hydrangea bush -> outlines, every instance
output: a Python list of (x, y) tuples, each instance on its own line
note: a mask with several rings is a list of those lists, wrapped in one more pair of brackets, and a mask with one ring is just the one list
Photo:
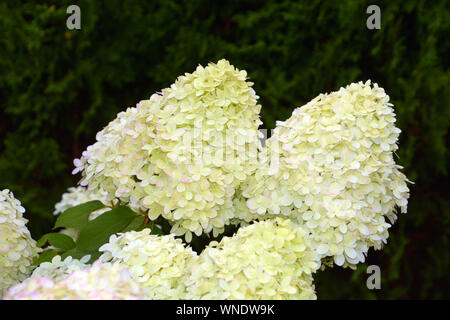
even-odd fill
[(387, 243), (390, 227), (396, 220), (397, 207), (405, 213), (409, 194), (407, 179), (395, 161), (399, 131), (395, 126), (395, 113), (384, 90), (369, 81), (354, 83), (329, 94), (322, 94), (294, 111), (289, 119), (279, 123), (263, 147), (257, 98), (245, 71), (240, 71), (224, 59), (181, 76), (169, 87), (121, 113), (96, 135), (97, 141), (74, 161), (74, 174), (81, 172), (81, 186), (69, 189), (55, 208), (55, 232), (45, 235), (36, 243), (29, 235), (22, 217), (23, 209), (6, 189), (0, 195), (0, 283), (7, 299), (316, 299), (314, 273), (325, 266), (354, 267), (365, 260), (369, 248), (380, 249)]

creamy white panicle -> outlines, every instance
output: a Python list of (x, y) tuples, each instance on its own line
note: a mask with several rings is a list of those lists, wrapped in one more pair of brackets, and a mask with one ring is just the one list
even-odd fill
[(169, 235), (159, 236), (150, 234), (150, 229), (146, 228), (139, 232), (133, 231), (111, 236), (109, 243), (102, 246), (99, 250), (104, 252), (100, 260), (125, 267), (129, 270), (131, 276), (140, 286), (144, 287), (148, 290), (145, 297), (147, 299), (162, 299), (166, 300), (171, 299), (185, 299), (186, 291), (184, 283), (187, 267), (195, 262), (197, 258), (197, 254), (189, 247), (184, 246), (181, 239), (175, 239), (174, 235)]
[(70, 256), (66, 257), (64, 260), (58, 255), (52, 258), (51, 262), (43, 262), (33, 271), (32, 276), (44, 277), (53, 279), (58, 280), (79, 270), (87, 269), (91, 266), (88, 262), (90, 258), (90, 255), (87, 255), (80, 259), (75, 259)]
[(239, 185), (255, 172), (257, 167), (262, 135), (257, 129), (261, 123), (259, 116), (261, 106), (257, 104), (258, 97), (252, 87), (253, 83), (247, 81), (247, 72), (238, 70), (225, 60), (221, 60), (216, 64), (211, 63), (206, 67), (198, 66), (194, 73), (181, 76), (171, 86), (121, 113), (105, 128), (97, 134), (97, 142), (87, 148), (80, 159), (76, 159), (74, 173), (82, 172), (81, 184), (93, 189), (100, 187), (108, 193), (109, 199), (116, 198), (136, 210), (145, 211), (153, 221), (161, 215), (173, 224), (172, 233), (185, 236), (189, 242), (193, 233), (200, 235), (205, 232), (221, 233), (234, 217), (233, 198)]
[(384, 89), (368, 81), (355, 83), (330, 94), (321, 94), (301, 108), (297, 108), (288, 120), (278, 123), (273, 135), (268, 139), (264, 165), (246, 183), (243, 194), (247, 199), (247, 206), (253, 214), (267, 218), (278, 216), (289, 217), (311, 233), (312, 239), (311, 245), (321, 257), (333, 257), (336, 265), (353, 267), (364, 260), (369, 248), (380, 249), (389, 236), (388, 230), (396, 220), (396, 206), (400, 207), (402, 212), (406, 212), (409, 190), (407, 186), (408, 180), (394, 160), (398, 137), (401, 130), (395, 127), (395, 114)]
[(56, 278), (51, 278), (34, 275), (23, 282), (7, 290), (4, 297), (5, 300), (138, 300), (143, 299), (145, 289), (141, 288), (137, 283), (133, 281), (127, 269), (116, 265), (104, 264), (97, 260), (90, 268), (75, 271), (69, 275)]
[(35, 256), (36, 258), (41, 249), (36, 247), (36, 241), (32, 239), (29, 231), (26, 226), (27, 221), (23, 216), (25, 210), (21, 205), (20, 201), (14, 198), (14, 194), (7, 189), (0, 190), (0, 298), (4, 289), (22, 281), (30, 275), (33, 269), (32, 264)]
[(187, 299), (316, 299), (312, 275), (318, 268), (317, 256), (308, 244), (307, 234), (293, 224), (290, 220), (278, 218), (255, 223), (249, 226), (240, 228), (233, 237), (224, 237), (220, 243), (212, 242), (200, 255), (197, 262), (190, 265), (189, 275), (186, 279), (186, 284), (188, 291)]
[[(68, 209), (90, 201), (96, 200), (100, 201), (107, 206), (111, 206), (112, 202), (108, 200), (107, 194), (104, 190), (98, 189), (93, 190), (89, 190), (85, 187), (79, 186), (77, 187), (72, 187), (68, 188), (67, 192), (62, 195), (62, 200), (55, 205), (54, 215), (60, 214)], [(77, 240), (80, 230), (73, 228), (64, 228), (59, 232), (71, 237), (75, 241)], [(97, 210), (93, 211), (89, 216), (89, 220), (92, 220), (99, 216), (112, 208), (108, 207)]]

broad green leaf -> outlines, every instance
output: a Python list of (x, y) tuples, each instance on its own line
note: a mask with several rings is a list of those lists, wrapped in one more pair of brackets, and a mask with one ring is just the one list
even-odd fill
[(39, 254), (39, 256), (33, 259), (33, 265), (38, 266), (42, 263), (45, 262), (51, 261), (53, 258), (53, 257), (57, 255), (58, 253), (56, 250), (52, 249), (48, 249)]
[(54, 229), (59, 227), (76, 228), (81, 229), (87, 224), (90, 213), (97, 210), (106, 207), (101, 201), (97, 200), (93, 200), (74, 207), (70, 208), (66, 210), (60, 215), (58, 217), (56, 221)]
[(95, 219), (88, 222), (84, 228), (80, 232), (76, 246), (77, 250), (84, 252), (93, 252), (97, 251), (99, 247), (108, 241), (111, 235), (123, 231), (124, 228), (130, 224), (133, 219), (138, 215), (129, 208), (125, 206), (121, 206), (104, 213)]
[(145, 217), (141, 215), (136, 217), (130, 222), (130, 224), (123, 229), (122, 232), (134, 231), (138, 229), (143, 223), (145, 219)]
[(37, 241), (37, 246), (41, 247), (47, 243), (47, 242), (51, 245), (57, 248), (61, 249), (65, 251), (69, 250), (75, 247), (75, 242), (68, 236), (64, 234), (58, 233), (49, 233), (44, 235)]

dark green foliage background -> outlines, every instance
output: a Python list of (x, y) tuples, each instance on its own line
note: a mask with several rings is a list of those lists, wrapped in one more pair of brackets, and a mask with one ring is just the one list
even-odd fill
[[(322, 92), (330, 92), (354, 81), (371, 79), (385, 88), (395, 106), (399, 126), (402, 130), (398, 161), (412, 182), (409, 210), (392, 229), (388, 244), (382, 252), (371, 251), (366, 264), (354, 271), (335, 268), (317, 274), (316, 287), (320, 299), (411, 298), (449, 298), (449, 219), (448, 178), (449, 68), (449, 1), (408, 0), (404, 1), (172, 1), (69, 1), (39, 2), (1, 1), (0, 10), (0, 188), (10, 188), (26, 208), (31, 232), (36, 239), (49, 230), (54, 222), (53, 207), (67, 187), (75, 185), (78, 178), (71, 175), (72, 162), (87, 146), (95, 141), (95, 134), (121, 111), (172, 83), (178, 75), (193, 71), (197, 65), (225, 57), (238, 68), (247, 70), (263, 106), (262, 117), (266, 128), (273, 128), (277, 119), (283, 120), (290, 116), (293, 109), (307, 102)], [(366, 269), (368, 264), (378, 264), (382, 271), (382, 289), (370, 291), (366, 286)], [(65, 27), (67, 6), (74, 3), (81, 7), (81, 30), (69, 30)], [(382, 14), (382, 30), (368, 30), (366, 9), (369, 4), (379, 4)]]

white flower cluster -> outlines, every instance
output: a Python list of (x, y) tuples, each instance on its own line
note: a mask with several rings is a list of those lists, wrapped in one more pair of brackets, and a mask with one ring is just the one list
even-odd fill
[[(384, 90), (369, 81), (351, 84), (335, 92), (320, 95), (302, 107), (295, 109), (291, 117), (278, 125), (263, 149), (261, 143), (262, 133), (258, 132), (260, 104), (245, 71), (239, 71), (224, 59), (180, 77), (169, 87), (121, 113), (97, 135), (97, 142), (87, 148), (80, 159), (76, 159), (74, 173), (82, 172), (81, 187), (69, 188), (55, 208), (54, 215), (91, 200), (100, 200), (106, 205), (123, 203), (155, 220), (162, 216), (172, 225), (171, 234), (162, 236), (152, 235), (150, 228), (113, 235), (99, 250), (104, 253), (92, 266), (88, 264), (89, 256), (79, 259), (55, 257), (36, 268), (30, 278), (32, 259), (40, 252), (25, 226), (24, 209), (8, 190), (0, 191), (0, 290), (7, 287), (5, 299), (316, 299), (313, 275), (322, 264), (354, 267), (365, 260), (369, 248), (380, 249), (387, 241), (390, 227), (395, 222), (397, 206), (406, 213), (409, 191), (406, 178), (394, 160), (400, 130), (396, 128), (394, 111)], [(212, 232), (215, 237), (229, 224), (242, 225), (234, 236), (211, 242), (199, 256), (175, 236), (184, 235), (188, 243), (194, 235)], [(100, 209), (89, 215), (91, 220), (109, 209)], [(77, 237), (79, 230), (67, 229), (61, 232)]]
[(197, 257), (196, 253), (192, 251), (190, 247), (185, 247), (180, 239), (175, 239), (174, 235), (159, 236), (150, 234), (150, 229), (146, 228), (139, 232), (133, 231), (111, 236), (109, 243), (102, 246), (99, 250), (105, 253), (99, 258), (104, 262), (109, 262), (128, 269), (132, 278), (141, 286), (147, 289), (145, 299), (152, 299), (165, 300), (172, 299), (184, 299), (186, 290), (185, 291), (184, 279), (188, 266), (194, 263)]
[(333, 257), (336, 265), (352, 266), (364, 260), (370, 246), (379, 249), (389, 236), (388, 229), (396, 219), (396, 206), (400, 207), (402, 212), (406, 212), (409, 190), (406, 184), (407, 178), (399, 171), (400, 167), (394, 162), (394, 153), (397, 149), (397, 141), (400, 131), (395, 125), (395, 115), (385, 91), (376, 84), (366, 83), (353, 83), (333, 93), (320, 95), (302, 107), (295, 110), (290, 118), (283, 122), (278, 122), (273, 134), (267, 142), (265, 165), (245, 184), (243, 195), (248, 198), (247, 205), (253, 214), (267, 218), (281, 215), (290, 218), (299, 224), (312, 235), (311, 245), (321, 257)]
[[(62, 195), (62, 200), (55, 205), (54, 215), (60, 214), (68, 209), (93, 200), (98, 200), (107, 206), (112, 204), (108, 200), (107, 193), (103, 190), (99, 189), (93, 190), (89, 190), (84, 187), (80, 186), (78, 187), (72, 187), (68, 188), (67, 192)], [(73, 228), (64, 228), (59, 232), (69, 236), (75, 241), (77, 240), (80, 230)], [(89, 216), (89, 220), (92, 220), (111, 209), (108, 207), (93, 211)]]
[(24, 280), (31, 274), (33, 259), (37, 256), (41, 249), (37, 248), (36, 241), (32, 239), (29, 231), (26, 226), (27, 221), (23, 216), (25, 210), (21, 205), (20, 201), (14, 198), (13, 193), (6, 189), (0, 191), (0, 298), (4, 289), (9, 287)]
[(54, 279), (35, 275), (6, 291), (4, 300), (132, 300), (143, 299), (144, 291), (138, 284), (133, 281), (127, 269), (121, 267), (116, 265), (104, 264), (97, 260), (90, 268), (75, 271), (67, 276)]
[(80, 259), (73, 259), (70, 255), (63, 260), (62, 260), (61, 256), (58, 255), (52, 258), (51, 262), (43, 262), (33, 271), (32, 276), (43, 277), (58, 280), (62, 279), (66, 276), (71, 274), (76, 271), (86, 269), (90, 267), (91, 265), (87, 263), (90, 259), (90, 255), (87, 255)]
[(190, 265), (189, 275), (186, 280), (189, 299), (316, 299), (312, 275), (317, 270), (319, 266), (315, 252), (311, 250), (308, 243), (307, 234), (293, 224), (290, 220), (278, 218), (255, 223), (249, 226), (240, 228), (234, 237), (224, 237), (220, 243), (213, 242), (201, 253), (196, 263)]
[(193, 232), (197, 235), (213, 231), (215, 235), (223, 232), (225, 226), (234, 218), (233, 197), (240, 184), (253, 174), (258, 166), (258, 154), (262, 135), (258, 130), (260, 123), (259, 114), (261, 106), (257, 104), (257, 96), (251, 87), (253, 83), (246, 81), (248, 73), (236, 69), (225, 60), (221, 60), (216, 64), (211, 63), (206, 67), (199, 66), (194, 73), (181, 76), (169, 88), (163, 89), (161, 94), (156, 94), (122, 113), (97, 135), (97, 142), (86, 150), (81, 158), (74, 161), (76, 168), (73, 173), (82, 172), (81, 184), (93, 189), (100, 187), (108, 192), (109, 199), (117, 198), (134, 209), (148, 212), (149, 219), (154, 220), (161, 215), (173, 224), (172, 233), (184, 235), (189, 242)]

